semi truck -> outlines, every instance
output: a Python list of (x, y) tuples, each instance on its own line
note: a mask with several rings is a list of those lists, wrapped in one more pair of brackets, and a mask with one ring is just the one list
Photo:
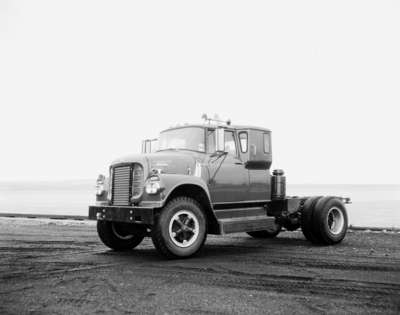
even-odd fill
[(283, 170), (279, 169), (271, 170), (272, 158), (271, 131), (265, 128), (252, 126), (234, 125), (206, 118), (203, 124), (189, 124), (169, 128), (160, 133), (158, 139), (145, 140), (142, 144), (142, 153), (121, 157), (110, 164), (108, 176), (100, 175), (97, 181), (96, 204), (89, 207), (89, 219), (97, 220), (97, 230), (100, 240), (107, 246), (115, 251), (132, 249), (140, 244), (145, 237), (150, 237), (156, 249), (167, 258), (181, 258), (193, 256), (201, 250), (208, 234), (224, 235), (230, 233), (244, 232), (255, 238), (272, 238), (278, 235), (282, 228), (291, 231), (301, 229), (306, 239), (315, 244), (332, 245), (339, 243), (344, 239), (348, 226), (348, 218), (345, 204), (351, 199), (338, 196), (286, 196), (286, 178)]

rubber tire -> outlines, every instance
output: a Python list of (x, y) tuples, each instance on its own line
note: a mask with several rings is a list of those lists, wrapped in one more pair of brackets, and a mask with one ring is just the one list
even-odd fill
[[(97, 230), (99, 237), (104, 244), (108, 247), (116, 251), (120, 251), (133, 249), (141, 243), (145, 236), (146, 231), (144, 226), (127, 223), (120, 223), (108, 221), (97, 220)], [(125, 225), (124, 228), (132, 226), (132, 231), (135, 230), (135, 232), (130, 239), (122, 239), (114, 233), (113, 228), (114, 224), (114, 230), (119, 228), (118, 226), (122, 227), (122, 225)]]
[(246, 233), (254, 238), (264, 239), (269, 238), (273, 238), (277, 236), (280, 232), (282, 227), (280, 224), (276, 223), (275, 222), (275, 227), (277, 227), (273, 230), (264, 230), (249, 232)]
[[(326, 197), (319, 199), (315, 206), (313, 217), (313, 223), (315, 234), (321, 244), (327, 245), (331, 245), (339, 243), (343, 240), (347, 232), (348, 224), (348, 219), (347, 212), (345, 206), (342, 201), (335, 197)], [(335, 207), (342, 212), (344, 219), (344, 223), (342, 231), (338, 234), (333, 234), (330, 230), (328, 226), (328, 222), (327, 218), (329, 210), (333, 207)]]
[[(194, 255), (200, 251), (204, 244), (207, 234), (207, 224), (206, 217), (199, 203), (193, 199), (186, 197), (178, 197), (168, 202), (168, 203), (161, 211), (156, 218), (155, 226), (154, 224), (151, 235), (153, 243), (158, 252), (167, 258), (171, 259), (182, 258), (187, 258)], [(171, 239), (169, 233), (169, 223), (173, 216), (180, 210), (190, 211), (197, 219), (199, 223), (199, 234), (196, 241), (188, 247), (184, 248), (177, 246)]]
[(314, 229), (313, 216), (314, 211), (316, 203), (323, 197), (321, 196), (315, 196), (307, 199), (303, 207), (303, 209), (301, 215), (301, 229), (303, 234), (307, 240), (315, 244), (320, 244), (320, 240), (318, 235)]

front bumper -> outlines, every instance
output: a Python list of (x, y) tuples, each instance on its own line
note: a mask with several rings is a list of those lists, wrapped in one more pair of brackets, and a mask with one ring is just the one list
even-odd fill
[(130, 207), (108, 206), (89, 206), (89, 214), (88, 218), (91, 220), (101, 220), (118, 222), (122, 222), (144, 224), (150, 224), (150, 225), (154, 223), (154, 208), (136, 207)]

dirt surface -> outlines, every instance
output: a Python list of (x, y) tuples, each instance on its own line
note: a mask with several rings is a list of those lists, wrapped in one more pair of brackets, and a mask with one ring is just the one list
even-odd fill
[(98, 241), (94, 223), (0, 218), (0, 314), (126, 314), (252, 314), (371, 313), (400, 314), (400, 233), (350, 232), (342, 244), (332, 247), (318, 247), (307, 242), (300, 232), (283, 232), (274, 240), (255, 240), (245, 234), (237, 234), (226, 236), (209, 236), (201, 254), (193, 258), (182, 260), (165, 260), (157, 254), (150, 239), (146, 239), (137, 249), (121, 253), (110, 251)]

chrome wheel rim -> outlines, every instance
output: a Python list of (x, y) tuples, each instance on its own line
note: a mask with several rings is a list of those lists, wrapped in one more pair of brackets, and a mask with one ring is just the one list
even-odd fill
[(195, 215), (191, 212), (187, 210), (179, 210), (171, 219), (169, 225), (169, 234), (170, 238), (175, 245), (179, 247), (184, 248), (191, 246), (197, 239), (199, 234), (199, 224), (198, 220)]
[(116, 223), (111, 223), (111, 227), (114, 234), (117, 238), (124, 240), (128, 240), (132, 238), (133, 238), (133, 234), (122, 235), (120, 230), (119, 232), (115, 224)]
[(327, 224), (329, 229), (331, 233), (336, 235), (341, 233), (343, 229), (344, 225), (345, 222), (343, 213), (340, 209), (336, 207), (332, 207), (328, 212), (327, 219)]

